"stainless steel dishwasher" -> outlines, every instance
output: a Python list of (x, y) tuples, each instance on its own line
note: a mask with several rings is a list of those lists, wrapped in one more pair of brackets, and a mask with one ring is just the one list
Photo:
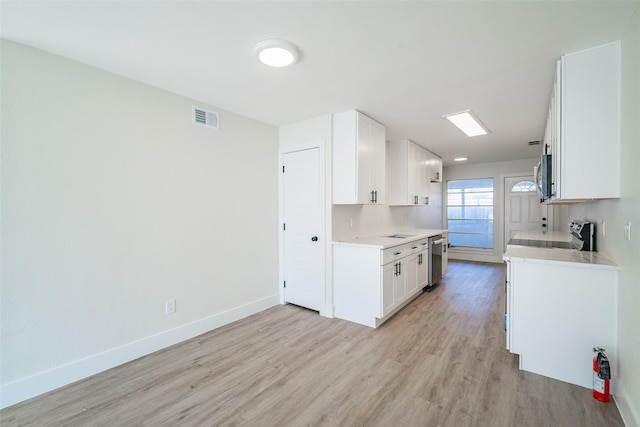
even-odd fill
[(428, 292), (434, 289), (439, 283), (442, 277), (443, 244), (443, 235), (436, 235), (428, 238), (430, 259), (429, 266), (428, 286), (424, 290)]

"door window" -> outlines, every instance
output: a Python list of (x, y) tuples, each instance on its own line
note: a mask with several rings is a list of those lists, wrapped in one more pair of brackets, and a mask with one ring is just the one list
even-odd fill
[(535, 184), (532, 181), (524, 180), (513, 185), (511, 192), (535, 192), (536, 190)]

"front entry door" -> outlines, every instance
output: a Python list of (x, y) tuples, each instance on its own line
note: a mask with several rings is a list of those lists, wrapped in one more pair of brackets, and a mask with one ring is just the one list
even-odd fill
[(505, 177), (504, 182), (504, 216), (505, 220), (504, 231), (504, 249), (511, 238), (520, 231), (546, 231), (551, 225), (551, 218), (547, 215), (551, 213), (547, 205), (540, 204), (540, 197), (536, 190), (533, 175), (521, 176)]
[(321, 173), (320, 154), (319, 147), (297, 151), (287, 152), (283, 154), (283, 239), (283, 250), (284, 296), (285, 302), (291, 303), (318, 311), (322, 308), (324, 300), (324, 229)]

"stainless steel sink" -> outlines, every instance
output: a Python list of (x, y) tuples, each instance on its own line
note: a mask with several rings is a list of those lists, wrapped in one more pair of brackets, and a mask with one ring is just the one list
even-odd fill
[(416, 235), (408, 234), (393, 234), (395, 235), (384, 236), (390, 238), (395, 238), (402, 239), (415, 236)]

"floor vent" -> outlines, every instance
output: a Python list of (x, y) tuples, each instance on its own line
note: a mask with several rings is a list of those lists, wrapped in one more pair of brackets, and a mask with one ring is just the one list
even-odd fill
[(193, 124), (204, 126), (214, 129), (219, 129), (219, 113), (203, 109), (193, 106)]

